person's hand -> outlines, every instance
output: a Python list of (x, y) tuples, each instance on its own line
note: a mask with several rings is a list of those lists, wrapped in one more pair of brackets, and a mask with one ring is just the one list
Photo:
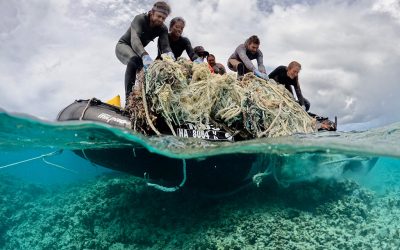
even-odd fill
[(142, 56), (143, 66), (146, 71), (147, 69), (153, 61), (151, 57), (148, 55), (146, 54)]
[(300, 106), (303, 108), (306, 112), (306, 106), (304, 104)]
[(173, 53), (172, 52), (168, 52), (163, 54), (165, 54), (165, 55), (171, 58), (173, 58), (171, 59), (175, 61), (176, 59)]
[(197, 63), (198, 64), (203, 63), (203, 58), (199, 57), (193, 61), (193, 63)]
[(254, 74), (258, 77), (265, 80), (268, 80), (269, 78), (267, 74), (263, 73), (258, 70), (254, 70)]

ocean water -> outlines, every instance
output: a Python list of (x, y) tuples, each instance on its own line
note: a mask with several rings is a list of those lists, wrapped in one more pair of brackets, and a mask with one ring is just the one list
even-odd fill
[[(260, 139), (242, 142), (212, 142), (199, 139), (178, 138), (173, 136), (147, 137), (103, 124), (88, 122), (72, 122), (64, 123), (44, 121), (24, 115), (16, 115), (0, 112), (0, 248), (5, 249), (398, 249), (400, 243), (400, 123), (364, 131), (340, 132), (323, 132), (312, 134), (298, 134), (288, 137)], [(125, 164), (139, 171), (128, 173), (107, 168), (113, 162), (118, 167)], [(132, 158), (123, 156), (128, 153), (137, 156), (131, 163)], [(91, 159), (94, 154), (104, 166)]]

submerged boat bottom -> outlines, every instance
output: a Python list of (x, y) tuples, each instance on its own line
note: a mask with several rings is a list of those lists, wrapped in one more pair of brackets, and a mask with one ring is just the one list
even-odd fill
[(200, 191), (208, 193), (219, 193), (230, 192), (250, 183), (254, 174), (265, 171), (265, 166), (258, 164), (254, 164), (258, 155), (250, 154), (241, 154), (212, 156), (200, 159), (176, 159), (150, 153), (147, 149), (135, 147), (136, 148), (118, 148), (96, 149), (90, 149), (73, 151), (78, 155), (96, 164), (101, 165), (114, 170), (134, 175), (138, 177), (145, 178), (152, 182), (156, 182), (165, 187), (178, 187), (185, 179), (184, 187), (193, 188)]

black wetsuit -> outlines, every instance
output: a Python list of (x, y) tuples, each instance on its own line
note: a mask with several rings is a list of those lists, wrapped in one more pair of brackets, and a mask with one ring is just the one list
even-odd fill
[(222, 75), (226, 74), (226, 70), (224, 66), (220, 63), (217, 63), (213, 66), (212, 67), (213, 69), (215, 74), (219, 74)]
[[(174, 41), (172, 40), (170, 35), (168, 35), (169, 44), (173, 53), (175, 57), (176, 58), (180, 57), (185, 50), (189, 57), (191, 61), (193, 61), (197, 59), (199, 55), (195, 54), (195, 53), (190, 41), (188, 38), (180, 36), (178, 40)], [(159, 38), (158, 43), (158, 54), (157, 58), (159, 59), (161, 58), (162, 50), (162, 45)]]
[(305, 105), (307, 111), (309, 110), (310, 106), (310, 104), (308, 100), (303, 97), (298, 80), (298, 76), (293, 79), (291, 79), (287, 74), (287, 67), (285, 66), (280, 66), (275, 69), (275, 70), (271, 72), (268, 76), (270, 79), (274, 79), (277, 83), (285, 85), (285, 87), (293, 96), (293, 91), (291, 86), (293, 86), (295, 90), (298, 101), (300, 105)]
[(131, 23), (131, 25), (123, 36), (119, 40), (116, 47), (116, 56), (123, 64), (128, 65), (125, 74), (125, 87), (126, 97), (128, 97), (131, 91), (136, 78), (136, 71), (144, 66), (141, 57), (147, 53), (144, 48), (148, 43), (154, 40), (154, 38), (159, 37), (160, 50), (164, 53), (172, 51), (169, 45), (168, 36), (168, 29), (164, 24), (158, 27), (150, 27), (149, 13), (144, 13), (136, 16)]

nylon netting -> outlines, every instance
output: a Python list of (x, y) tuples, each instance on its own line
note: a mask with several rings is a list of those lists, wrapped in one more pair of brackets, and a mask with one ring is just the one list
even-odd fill
[(136, 87), (129, 98), (127, 109), (131, 115), (133, 129), (147, 133), (151, 131), (159, 133), (157, 126), (162, 123), (170, 129), (170, 133), (175, 134), (173, 128), (189, 123), (196, 125), (200, 129), (204, 129), (210, 124), (226, 130), (232, 134), (247, 138), (273, 137), (289, 135), (296, 133), (308, 133), (316, 131), (316, 121), (305, 112), (301, 106), (296, 102), (290, 92), (286, 90), (284, 86), (272, 80), (266, 81), (255, 76), (251, 73), (247, 74), (239, 81), (234, 74), (219, 75), (211, 73), (206, 63), (200, 64), (194, 64), (185, 58), (179, 58), (176, 62), (164, 57), (164, 60), (156, 60), (144, 74), (142, 70), (138, 75)]

